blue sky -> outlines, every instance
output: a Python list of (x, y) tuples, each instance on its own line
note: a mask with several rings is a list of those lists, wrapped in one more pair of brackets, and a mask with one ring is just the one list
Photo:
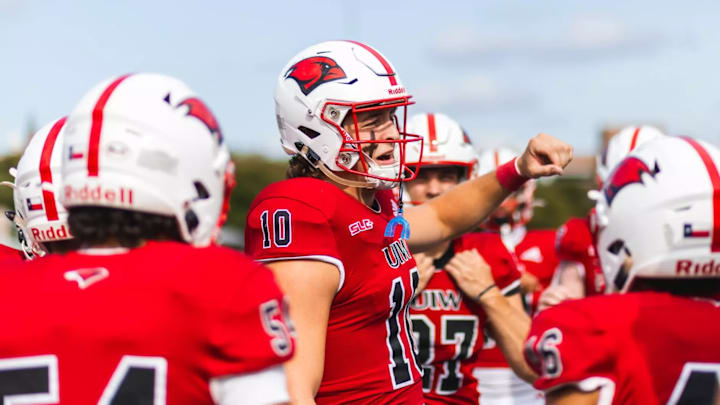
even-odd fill
[(720, 139), (720, 45), (720, 3), (711, 1), (678, 2), (662, 1), (556, 1), (550, 2), (506, 1), (264, 1), (88, 1), (0, 0), (0, 153), (20, 146), (29, 117), (39, 125), (67, 113), (86, 90), (102, 79), (125, 72), (154, 71), (181, 77), (205, 99), (217, 116), (231, 147), (237, 152), (254, 152), (283, 157), (275, 125), (272, 92), (277, 74), (291, 56), (307, 46), (326, 39), (354, 39), (372, 44), (391, 60), (417, 102), (410, 112), (442, 111), (459, 120), (479, 147), (506, 143), (520, 147), (537, 132), (544, 131), (570, 142), (581, 155), (596, 152), (599, 130), (606, 124), (655, 123), (674, 133), (690, 134), (717, 144)]

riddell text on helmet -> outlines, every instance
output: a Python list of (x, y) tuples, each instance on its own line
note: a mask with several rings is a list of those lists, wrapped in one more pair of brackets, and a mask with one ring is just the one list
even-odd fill
[(689, 260), (679, 260), (676, 265), (676, 274), (695, 275), (705, 276), (720, 275), (720, 262), (716, 263), (714, 259), (704, 263), (699, 263)]
[(57, 227), (51, 225), (46, 229), (42, 229), (35, 227), (31, 227), (32, 236), (36, 240), (40, 242), (49, 241), (69, 239), (71, 236), (65, 224), (62, 225)]
[(66, 186), (64, 191), (65, 201), (82, 202), (100, 202), (121, 205), (133, 205), (133, 190), (125, 187), (113, 188), (104, 188), (100, 185), (92, 187), (85, 185), (83, 188), (75, 189), (70, 186)]

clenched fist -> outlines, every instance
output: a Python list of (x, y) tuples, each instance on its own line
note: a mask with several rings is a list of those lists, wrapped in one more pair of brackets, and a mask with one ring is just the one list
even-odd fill
[(568, 144), (544, 133), (541, 133), (530, 140), (525, 150), (517, 161), (517, 166), (521, 175), (530, 178), (535, 178), (562, 174), (565, 166), (572, 160), (573, 154), (573, 148)]

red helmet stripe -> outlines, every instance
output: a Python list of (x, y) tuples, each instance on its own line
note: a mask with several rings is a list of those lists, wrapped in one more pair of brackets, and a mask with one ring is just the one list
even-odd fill
[(92, 120), (88, 150), (88, 160), (87, 164), (88, 170), (88, 176), (93, 177), (98, 176), (99, 170), (99, 156), (100, 138), (102, 127), (104, 111), (105, 106), (111, 95), (121, 82), (130, 76), (130, 73), (119, 77), (115, 80), (103, 91), (94, 108), (92, 114)]
[[(40, 158), (39, 169), (41, 183), (52, 183), (51, 160), (54, 147), (59, 134), (66, 121), (66, 117), (63, 117), (55, 122), (50, 131), (44, 143)], [(58, 213), (53, 192), (48, 190), (42, 189), (43, 203), (47, 220), (58, 220)]]
[(347, 41), (362, 47), (369, 52), (378, 59), (386, 71), (391, 85), (393, 86), (397, 85), (397, 81), (395, 77), (395, 73), (387, 60), (379, 53), (371, 47), (365, 44), (355, 41)]
[(437, 152), (437, 144), (436, 127), (434, 114), (431, 113), (427, 114), (428, 130), (428, 141), (431, 152)]
[(629, 151), (632, 151), (636, 147), (637, 141), (641, 127), (637, 127), (634, 132), (631, 142), (630, 149)]
[(716, 166), (709, 154), (701, 144), (692, 138), (682, 136), (681, 138), (690, 144), (698, 154), (703, 162), (709, 175), (713, 188), (713, 229), (711, 245), (711, 252), (720, 252), (720, 176)]

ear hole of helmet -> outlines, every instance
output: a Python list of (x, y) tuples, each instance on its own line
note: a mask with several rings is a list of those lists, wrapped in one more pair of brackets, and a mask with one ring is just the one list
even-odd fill
[(613, 283), (617, 290), (622, 290), (628, 280), (630, 268), (632, 265), (632, 259), (631, 261), (632, 254), (623, 241), (619, 239), (614, 241), (608, 246), (607, 250), (614, 255), (619, 255), (623, 252), (625, 257), (620, 266), (613, 281)]
[(298, 129), (300, 131), (311, 139), (313, 139), (320, 135), (320, 133), (307, 127), (303, 126), (299, 126)]
[(206, 199), (210, 198), (210, 195), (207, 189), (203, 184), (203, 183), (199, 181), (196, 181), (193, 183), (198, 195), (197, 199)]
[(188, 231), (191, 232), (195, 229), (196, 229), (199, 224), (199, 220), (196, 214), (192, 210), (188, 210), (185, 214), (185, 220)]
[(615, 255), (618, 255), (624, 246), (624, 242), (623, 241), (618, 239), (613, 242), (608, 246), (607, 250), (611, 253)]

